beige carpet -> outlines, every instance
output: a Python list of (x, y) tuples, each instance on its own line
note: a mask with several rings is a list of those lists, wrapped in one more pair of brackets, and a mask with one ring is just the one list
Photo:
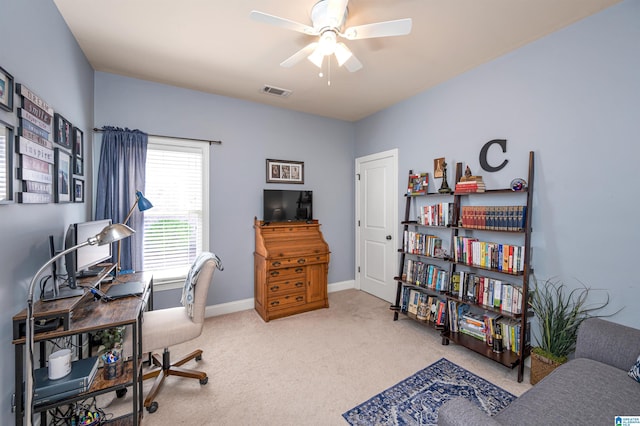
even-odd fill
[[(209, 384), (202, 386), (195, 380), (172, 377), (167, 378), (158, 399), (159, 409), (151, 415), (145, 411), (142, 425), (346, 425), (342, 413), (443, 357), (490, 381), (517, 396), (530, 388), (527, 368), (523, 383), (517, 383), (517, 371), (509, 369), (454, 344), (443, 346), (437, 332), (405, 318), (395, 322), (388, 303), (356, 289), (330, 293), (330, 308), (310, 312), (265, 323), (254, 310), (240, 312), (206, 319), (203, 333), (197, 340), (172, 348), (172, 353), (179, 356), (197, 348), (205, 350), (201, 362), (192, 361), (184, 367), (204, 369), (209, 375)], [(120, 411), (122, 403), (130, 403), (131, 390), (125, 399), (112, 401), (105, 411)]]

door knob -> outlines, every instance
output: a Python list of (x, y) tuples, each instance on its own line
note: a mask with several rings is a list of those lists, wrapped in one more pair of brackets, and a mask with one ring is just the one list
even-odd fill
[(391, 240), (392, 238), (392, 236), (391, 235), (387, 235), (386, 238), (387, 240)]

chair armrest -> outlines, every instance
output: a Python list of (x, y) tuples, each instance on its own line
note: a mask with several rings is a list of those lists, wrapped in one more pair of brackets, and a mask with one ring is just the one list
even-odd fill
[(491, 426), (500, 425), (497, 421), (483, 411), (471, 401), (465, 398), (460, 397), (450, 400), (441, 406), (438, 411), (438, 426)]
[(582, 322), (578, 331), (578, 336), (575, 354), (575, 358), (587, 358), (608, 364), (623, 370), (629, 370), (640, 354), (640, 330), (615, 323), (598, 318), (590, 318)]

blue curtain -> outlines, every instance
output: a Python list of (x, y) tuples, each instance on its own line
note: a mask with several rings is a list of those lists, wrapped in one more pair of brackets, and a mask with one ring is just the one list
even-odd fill
[[(126, 217), (128, 212), (136, 201), (136, 191), (145, 192), (145, 168), (147, 152), (148, 135), (141, 131), (106, 126), (102, 128), (103, 134), (97, 181), (97, 191), (95, 219), (112, 219), (112, 223), (122, 223)], [(131, 237), (121, 241), (121, 256), (120, 260), (122, 272), (139, 270), (143, 270), (142, 244), (143, 240), (143, 213), (136, 208), (127, 225), (137, 232)], [(113, 262), (117, 263), (117, 243), (112, 246)]]

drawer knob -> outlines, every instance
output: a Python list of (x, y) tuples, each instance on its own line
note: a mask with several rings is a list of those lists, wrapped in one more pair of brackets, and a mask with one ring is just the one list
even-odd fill
[(295, 271), (296, 273), (300, 273), (304, 272), (304, 268), (296, 268)]
[(272, 261), (272, 266), (277, 267), (281, 265), (281, 262), (279, 261), (274, 261), (273, 263)]
[(280, 302), (278, 301), (273, 301), (272, 303), (271, 301), (271, 306), (278, 306)]
[(277, 291), (279, 288), (279, 286), (277, 285), (275, 285), (271, 287), (270, 290), (273, 291)]
[(303, 301), (304, 300), (303, 296), (298, 296), (297, 298), (296, 296), (296, 301), (299, 302)]
[(269, 274), (273, 277), (277, 276), (281, 273), (278, 271), (273, 271)]
[(303, 287), (304, 285), (304, 283), (302, 282), (296, 282), (295, 285), (295, 287)]
[(305, 258), (302, 258), (298, 259), (297, 263), (299, 264), (303, 264), (307, 261), (306, 260)]

